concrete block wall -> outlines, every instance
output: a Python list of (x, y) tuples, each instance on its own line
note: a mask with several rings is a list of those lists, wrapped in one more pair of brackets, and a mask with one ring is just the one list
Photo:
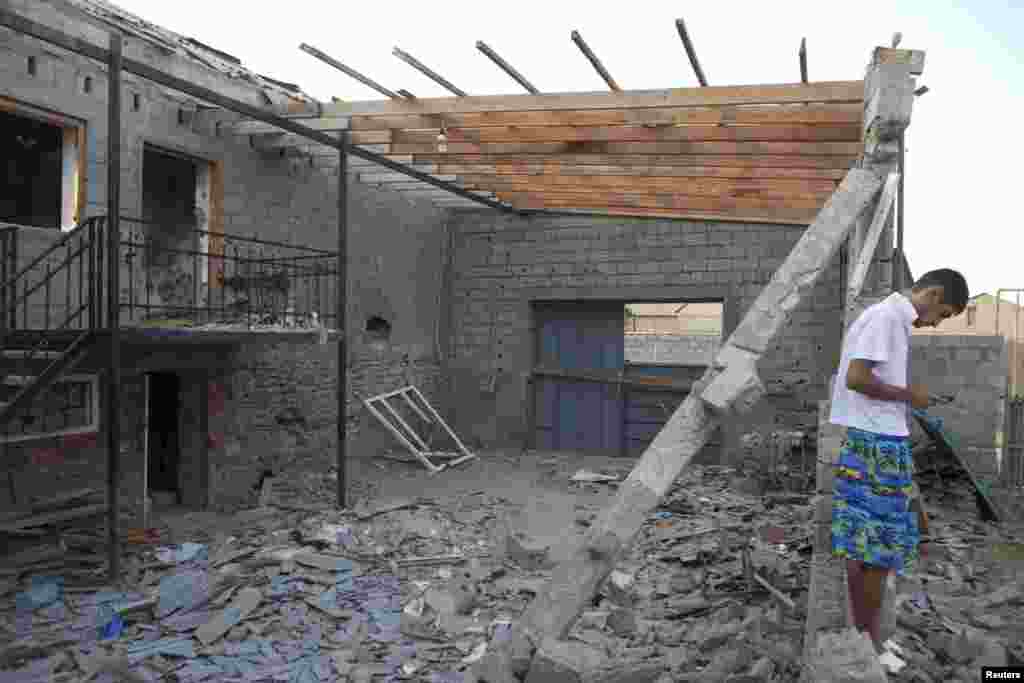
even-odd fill
[[(491, 216), (472, 211), (453, 212), (454, 253), (453, 268), (451, 379), (453, 383), (452, 405), (458, 407), (458, 428), (483, 442), (520, 445), (530, 440), (526, 407), (531, 399), (528, 375), (533, 363), (534, 331), (530, 309), (532, 300), (616, 299), (624, 302), (723, 300), (723, 337), (727, 337), (804, 232), (801, 226), (619, 218)], [(731, 425), (733, 435), (757, 428), (795, 428), (816, 424), (817, 401), (825, 397), (825, 379), (832, 370), (830, 358), (838, 358), (842, 300), (838, 262), (794, 312), (792, 319), (763, 360), (760, 373), (777, 391), (745, 421)], [(738, 449), (725, 447), (726, 457)]]
[[(24, 503), (28, 498), (53, 496), (63, 491), (92, 487), (102, 489), (105, 485), (106, 442), (102, 432), (31, 440), (0, 445), (5, 470), (10, 468), (18, 504)], [(144, 382), (142, 374), (122, 375), (120, 416), (122, 477), (120, 489), (122, 500), (141, 502), (143, 474), (143, 428)], [(5, 506), (12, 503), (8, 488), (3, 485), (0, 500)], [(100, 387), (101, 405), (103, 389), (102, 382)]]
[(958, 335), (914, 335), (912, 339), (910, 367), (911, 381), (925, 384), (932, 394), (952, 394), (956, 400), (951, 404), (930, 409), (932, 413), (943, 418), (945, 424), (958, 438), (966, 452), (962, 454), (978, 475), (993, 476), (998, 469), (995, 455), (996, 435), (1002, 428), (1004, 400), (1008, 367), (1008, 358), (1005, 340), (1000, 336)]
[[(447, 212), (428, 202), (349, 181), (348, 340), (352, 391), (368, 396), (414, 382), (435, 401), (440, 371)], [(179, 95), (124, 73), (121, 150), (122, 215), (141, 218), (143, 150), (147, 144), (222, 167), (224, 232), (327, 250), (338, 249), (338, 174), (336, 164), (253, 149), (248, 138), (231, 133), (238, 114), (207, 112), (182, 125), (177, 111), (194, 108)], [(225, 387), (232, 387), (221, 411), (195, 414), (196, 434), (206, 431), (207, 462), (182, 462), (193, 488), (210, 485), (209, 501), (238, 499), (264, 460), (280, 458), (274, 453), (295, 451), (293, 431), (275, 422), (285, 407), (292, 406), (308, 420), (303, 466), (325, 467), (334, 460), (336, 343), (321, 347), (257, 347), (244, 349), (237, 355), (237, 378), (229, 365), (212, 380), (195, 381), (190, 398), (205, 405)], [(86, 183), (88, 198), (85, 215), (106, 215), (107, 83), (103, 65), (0, 28), (0, 96), (79, 120), (86, 130)], [(23, 229), (22, 264), (61, 237), (58, 231)], [(39, 8), (19, 0), (17, 8), (40, 21), (68, 31), (73, 25), (42, 4)], [(392, 325), (391, 338), (371, 346), (364, 334), (366, 321), (376, 315)], [(392, 437), (379, 435), (350, 447), (352, 452), (372, 454)], [(350, 398), (350, 416), (365, 421), (365, 411)], [(160, 69), (161, 54), (148, 49), (145, 60)], [(122, 265), (122, 301), (128, 298), (128, 270)], [(26, 67), (27, 56), (37, 57), (37, 74), (30, 76)], [(104, 456), (101, 448), (96, 458), (81, 457), (94, 471)], [(83, 93), (82, 78), (90, 74), (94, 83), (90, 94)], [(248, 449), (239, 435), (261, 435)], [(126, 36), (126, 53), (137, 48), (134, 37)], [(123, 232), (141, 229), (137, 223), (125, 222)], [(190, 452), (196, 453), (202, 443), (189, 443)], [(139, 94), (139, 109), (133, 108), (133, 94)], [(231, 395), (244, 397), (233, 407)], [(240, 471), (252, 475), (247, 479), (235, 477)], [(206, 393), (193, 388), (206, 384)], [(276, 428), (277, 438), (266, 438)], [(333, 297), (327, 308), (336, 309)]]
[(721, 338), (717, 336), (703, 335), (693, 335), (685, 336), (661, 334), (656, 335), (640, 334), (626, 334), (625, 339), (625, 358), (628, 363), (651, 363), (675, 365), (693, 365), (706, 366), (711, 364), (721, 344)]

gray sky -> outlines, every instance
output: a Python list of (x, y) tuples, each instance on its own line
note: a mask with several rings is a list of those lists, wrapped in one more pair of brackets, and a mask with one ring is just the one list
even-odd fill
[(568, 36), (577, 29), (624, 90), (697, 86), (673, 22), (683, 16), (710, 85), (799, 82), (797, 51), (802, 37), (807, 37), (811, 81), (862, 79), (873, 46), (888, 45), (895, 30), (903, 33), (902, 47), (927, 51), (925, 73), (917, 82), (931, 91), (917, 100), (907, 140), (905, 244), (914, 274), (938, 267), (958, 267), (967, 277), (972, 293), (1023, 286), (1024, 237), (1011, 201), (1021, 190), (1014, 160), (1024, 158), (1024, 139), (1012, 126), (1024, 119), (1021, 68), (1024, 64), (1024, 2), (975, 1), (953, 5), (919, 0), (864, 2), (685, 3), (647, 0), (636, 5), (559, 0), (492, 3), (449, 0), (442, 2), (320, 2), (305, 0), (263, 4), (234, 0), (114, 0), (118, 5), (158, 24), (239, 57), (246, 66), (271, 77), (296, 83), (318, 99), (374, 100), (382, 96), (298, 50), (299, 43), (307, 42), (391, 89), (406, 88), (419, 97), (448, 96), (447, 92), (391, 54), (393, 46), (403, 49), (471, 95), (522, 93), (522, 89), (473, 47), (478, 39), (486, 42), (543, 92), (598, 91), (607, 87)]

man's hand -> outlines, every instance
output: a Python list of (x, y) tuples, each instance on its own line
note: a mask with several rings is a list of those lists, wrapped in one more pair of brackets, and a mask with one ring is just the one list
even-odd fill
[(910, 403), (913, 408), (922, 409), (927, 409), (930, 404), (930, 394), (925, 386), (918, 384), (910, 386), (911, 399)]

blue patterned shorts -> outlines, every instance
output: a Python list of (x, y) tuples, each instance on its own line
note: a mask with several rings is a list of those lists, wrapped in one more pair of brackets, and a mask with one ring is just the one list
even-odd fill
[(899, 574), (917, 558), (918, 532), (916, 516), (909, 511), (909, 498), (912, 488), (913, 461), (908, 437), (881, 435), (848, 427), (834, 479), (831, 533), (833, 555), (860, 561), (870, 566), (895, 569)]

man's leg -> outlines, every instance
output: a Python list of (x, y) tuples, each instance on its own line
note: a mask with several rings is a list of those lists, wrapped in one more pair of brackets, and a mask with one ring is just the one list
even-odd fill
[(887, 568), (865, 565), (862, 569), (864, 595), (863, 610), (864, 628), (870, 636), (879, 655), (884, 652), (883, 642), (881, 638), (881, 623), (882, 609), (888, 576), (891, 570)]
[(868, 627), (865, 617), (865, 591), (863, 570), (864, 566), (862, 562), (852, 559), (846, 559), (848, 597), (854, 628), (859, 631), (866, 632)]

